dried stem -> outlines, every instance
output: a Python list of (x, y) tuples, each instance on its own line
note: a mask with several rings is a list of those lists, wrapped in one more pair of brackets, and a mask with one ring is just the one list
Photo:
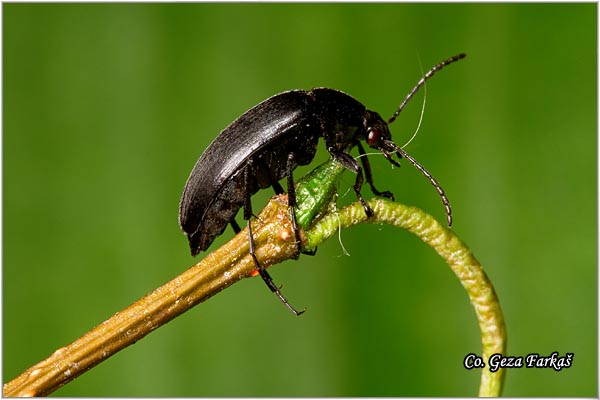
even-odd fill
[[(192, 267), (168, 283), (150, 293), (127, 308), (108, 319), (74, 342), (54, 352), (51, 356), (30, 368), (13, 380), (4, 385), (3, 395), (12, 397), (48, 395), (117, 352), (141, 339), (148, 334), (194, 306), (216, 294), (230, 285), (248, 276), (254, 271), (255, 267), (248, 253), (248, 243), (246, 231), (242, 230), (236, 237)], [(276, 200), (269, 203), (253, 224), (254, 238), (257, 256), (265, 267), (293, 257), (296, 248), (289, 220), (287, 203)]]

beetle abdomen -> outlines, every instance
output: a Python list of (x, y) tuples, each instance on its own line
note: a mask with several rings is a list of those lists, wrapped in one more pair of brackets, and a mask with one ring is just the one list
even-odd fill
[(207, 208), (203, 210), (203, 214), (198, 219), (194, 218), (189, 219), (199, 221), (197, 225), (188, 231), (186, 231), (192, 255), (196, 256), (199, 252), (204, 251), (210, 246), (216, 237), (223, 233), (230, 221), (232, 221), (244, 202), (243, 182), (244, 178), (243, 174), (240, 174), (229, 181), (215, 196), (213, 200)]

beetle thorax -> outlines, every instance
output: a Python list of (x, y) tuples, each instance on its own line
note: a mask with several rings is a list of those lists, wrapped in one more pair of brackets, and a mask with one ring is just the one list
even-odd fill
[(330, 139), (327, 144), (328, 148), (332, 147), (337, 151), (341, 151), (346, 152), (355, 146), (356, 140), (359, 136), (364, 136), (364, 134), (361, 127), (344, 125), (337, 122), (331, 133)]

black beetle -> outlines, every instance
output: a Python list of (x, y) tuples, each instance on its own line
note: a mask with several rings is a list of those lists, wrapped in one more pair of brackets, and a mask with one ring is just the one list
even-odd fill
[[(250, 197), (260, 189), (273, 187), (277, 195), (284, 192), (278, 181), (287, 177), (288, 205), (293, 208), (296, 203), (292, 171), (299, 165), (308, 165), (315, 156), (319, 137), (323, 137), (330, 156), (357, 175), (353, 188), (368, 217), (373, 213), (360, 193), (363, 182), (362, 168), (349, 151), (356, 146), (360, 154), (367, 182), (374, 194), (394, 199), (392, 193), (378, 191), (374, 186), (369, 163), (361, 141), (365, 141), (369, 147), (379, 150), (391, 164), (400, 166), (392, 157), (395, 153), (399, 159), (406, 158), (426, 176), (437, 190), (445, 206), (449, 225), (452, 221), (450, 204), (440, 185), (422, 166), (392, 141), (388, 125), (392, 123), (419, 88), (437, 71), (447, 65), (464, 58), (466, 54), (459, 54), (438, 64), (425, 74), (408, 95), (387, 123), (375, 112), (366, 109), (364, 105), (345, 93), (334, 89), (318, 88), (309, 91), (295, 90), (280, 93), (262, 102), (249, 110), (224, 129), (208, 147), (196, 163), (188, 179), (180, 201), (179, 220), (181, 228), (187, 235), (192, 255), (206, 250), (218, 235), (222, 234), (227, 225), (231, 224), (236, 233), (241, 230), (234, 217), (243, 205), (250, 243), (250, 252), (264, 281), (295, 315), (303, 313), (295, 310), (282, 295), (265, 269), (261, 268), (255, 256), (250, 223), (252, 213)], [(293, 211), (291, 215), (297, 241), (298, 229)]]

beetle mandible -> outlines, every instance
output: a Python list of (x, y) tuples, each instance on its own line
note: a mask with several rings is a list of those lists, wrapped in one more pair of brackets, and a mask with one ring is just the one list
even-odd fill
[[(293, 171), (297, 166), (310, 164), (315, 155), (319, 138), (323, 136), (326, 147), (332, 158), (357, 175), (353, 188), (368, 217), (374, 214), (360, 193), (363, 182), (363, 169), (366, 180), (375, 195), (394, 199), (392, 193), (387, 191), (380, 192), (374, 186), (370, 165), (361, 141), (365, 141), (368, 146), (381, 152), (392, 165), (400, 166), (391, 156), (407, 159), (426, 176), (439, 193), (445, 208), (449, 226), (452, 222), (450, 204), (441, 186), (425, 168), (392, 141), (388, 125), (392, 123), (420, 87), (440, 69), (467, 56), (459, 54), (437, 64), (423, 76), (387, 122), (352, 97), (336, 89), (316, 88), (308, 91), (293, 90), (274, 95), (249, 110), (224, 129), (208, 147), (196, 163), (187, 181), (181, 198), (179, 210), (179, 225), (187, 235), (192, 255), (206, 250), (229, 223), (236, 233), (241, 230), (234, 217), (242, 206), (248, 233), (251, 255), (261, 276), (266, 284), (295, 315), (300, 315), (304, 310), (296, 311), (283, 296), (265, 269), (261, 267), (255, 255), (250, 220), (252, 215), (251, 196), (261, 189), (272, 187), (277, 195), (284, 192), (279, 180), (287, 178), (288, 205), (292, 208), (296, 205)], [(291, 215), (299, 256), (300, 248), (295, 213), (291, 211)], [(361, 157), (362, 168), (349, 152), (355, 146)]]

